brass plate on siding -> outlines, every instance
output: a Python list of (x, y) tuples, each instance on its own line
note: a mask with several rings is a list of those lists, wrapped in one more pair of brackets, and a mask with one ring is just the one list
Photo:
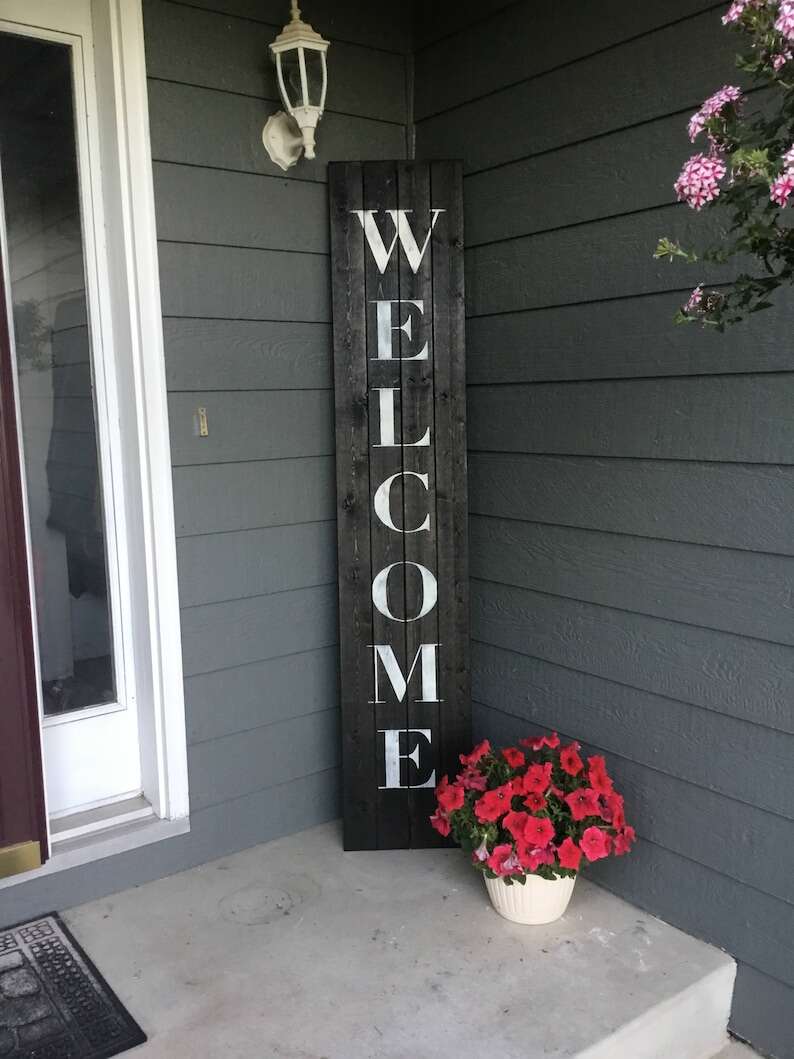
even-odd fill
[(0, 879), (35, 869), (41, 866), (40, 846), (38, 841), (27, 841), (0, 849)]

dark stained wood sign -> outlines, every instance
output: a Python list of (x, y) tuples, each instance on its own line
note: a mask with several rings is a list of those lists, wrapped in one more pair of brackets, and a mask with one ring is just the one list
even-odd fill
[(428, 824), (440, 775), (459, 770), (458, 755), (470, 742), (464, 331), (461, 169), (457, 162), (332, 163), (329, 168), (335, 373), (341, 691), (345, 849), (436, 846), (441, 840)]

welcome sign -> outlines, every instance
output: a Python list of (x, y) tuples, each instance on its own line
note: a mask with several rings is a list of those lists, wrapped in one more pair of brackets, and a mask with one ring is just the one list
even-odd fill
[(364, 849), (438, 845), (440, 840), (427, 821), (435, 805), (433, 789), (443, 773), (457, 771), (458, 755), (470, 743), (470, 724), (462, 217), (461, 171), (458, 162), (332, 163), (329, 167), (335, 380), (341, 691), (345, 849)]

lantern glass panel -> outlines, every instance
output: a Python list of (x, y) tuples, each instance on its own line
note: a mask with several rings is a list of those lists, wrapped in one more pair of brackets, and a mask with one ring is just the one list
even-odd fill
[(298, 53), (297, 48), (280, 53), (279, 57), (284, 85), (288, 98), (284, 101), (289, 109), (304, 105)]
[(321, 53), (317, 50), (308, 48), (304, 50), (308, 91), (308, 104), (316, 107), (321, 104), (323, 92), (323, 66)]

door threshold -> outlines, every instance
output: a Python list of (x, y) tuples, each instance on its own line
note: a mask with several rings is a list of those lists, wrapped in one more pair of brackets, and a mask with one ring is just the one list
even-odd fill
[(105, 805), (67, 814), (50, 821), (50, 841), (54, 852), (60, 843), (77, 839), (126, 824), (154, 817), (154, 811), (148, 800), (141, 794)]
[(54, 832), (52, 853), (48, 861), (41, 867), (0, 880), (0, 891), (9, 887), (22, 884), (151, 844), (189, 833), (191, 820), (186, 816), (173, 819), (162, 819), (157, 817), (149, 804), (144, 816), (144, 806), (129, 807), (126, 818), (119, 818), (119, 809), (125, 802), (104, 807), (105, 812), (116, 810), (94, 828), (95, 821), (85, 821), (80, 834), (65, 834), (66, 826), (73, 830), (75, 816), (94, 816), (104, 810), (92, 810), (53, 822), (53, 828), (62, 824), (61, 836), (57, 841)]

